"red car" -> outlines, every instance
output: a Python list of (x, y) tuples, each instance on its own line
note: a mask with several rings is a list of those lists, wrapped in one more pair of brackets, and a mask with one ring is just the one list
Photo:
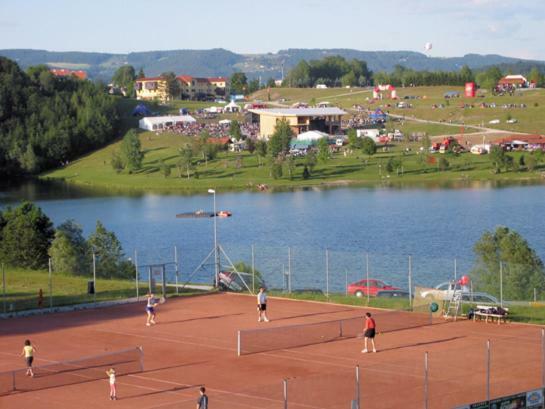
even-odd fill
[(400, 288), (392, 286), (380, 280), (375, 279), (371, 279), (367, 280), (365, 279), (348, 285), (348, 294), (352, 295), (356, 295), (358, 297), (367, 296), (368, 293), (371, 296), (376, 296), (378, 291), (387, 290), (400, 290)]

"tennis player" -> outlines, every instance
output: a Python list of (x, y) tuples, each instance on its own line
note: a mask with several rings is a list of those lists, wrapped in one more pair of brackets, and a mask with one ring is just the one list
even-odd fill
[(157, 305), (155, 298), (153, 293), (148, 293), (147, 296), (147, 304), (146, 308), (147, 316), (146, 326), (150, 326), (152, 324), (156, 324), (155, 319), (156, 315), (155, 308)]
[(208, 397), (205, 392), (206, 392), (206, 390), (204, 386), (201, 386), (199, 390), (200, 391), (200, 395), (197, 401), (196, 409), (208, 409)]
[(365, 315), (364, 336), (364, 349), (360, 352), (364, 353), (368, 353), (367, 345), (368, 347), (368, 337), (371, 341), (373, 349), (373, 353), (377, 353), (375, 346), (374, 337), (375, 339), (376, 325), (375, 320), (371, 317), (371, 313), (367, 312)]
[(267, 296), (265, 291), (266, 291), (264, 287), (260, 287), (259, 291), (257, 295), (257, 304), (258, 318), (258, 322), (265, 321), (265, 322), (269, 322), (266, 311), (267, 309)]
[(117, 400), (116, 387), (116, 373), (114, 367), (111, 367), (106, 373), (109, 378), (110, 392), (110, 400)]
[(34, 373), (32, 367), (33, 362), (34, 358), (34, 352), (36, 351), (36, 347), (33, 345), (29, 339), (25, 340), (23, 349), (21, 355), (25, 357), (26, 365), (27, 365), (26, 376), (29, 376), (34, 377)]

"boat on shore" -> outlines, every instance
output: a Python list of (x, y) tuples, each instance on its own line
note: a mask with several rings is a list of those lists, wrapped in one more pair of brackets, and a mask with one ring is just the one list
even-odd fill
[(232, 215), (233, 214), (229, 211), (224, 210), (218, 211), (215, 215), (213, 212), (209, 212), (202, 210), (197, 210), (199, 211), (191, 212), (187, 212), (176, 214), (176, 218), (207, 218), (216, 216), (217, 217), (231, 217)]

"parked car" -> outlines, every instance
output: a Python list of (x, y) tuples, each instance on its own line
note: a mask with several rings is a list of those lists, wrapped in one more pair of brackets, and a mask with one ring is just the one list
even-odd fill
[(366, 296), (368, 294), (371, 296), (376, 296), (378, 291), (387, 290), (400, 290), (400, 288), (392, 286), (388, 284), (381, 280), (373, 279), (366, 279), (353, 283), (349, 284), (347, 290), (348, 294), (357, 296), (358, 297)]
[(377, 292), (376, 297), (389, 298), (409, 298), (410, 294), (409, 291), (403, 290), (381, 290)]
[(427, 289), (421, 292), (420, 296), (424, 298), (436, 300), (446, 300), (451, 299), (454, 293), (458, 291), (462, 291), (461, 285), (452, 281), (449, 281), (438, 284), (434, 289)]

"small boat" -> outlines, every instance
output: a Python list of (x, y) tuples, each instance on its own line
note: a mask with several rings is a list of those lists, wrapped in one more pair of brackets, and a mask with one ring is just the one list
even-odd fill
[(197, 210), (199, 211), (192, 212), (188, 212), (177, 214), (176, 213), (176, 218), (199, 218), (214, 217), (214, 213), (212, 212), (207, 212), (203, 210)]
[(217, 213), (217, 217), (231, 217), (232, 215), (233, 214), (229, 211), (223, 210), (218, 212)]

